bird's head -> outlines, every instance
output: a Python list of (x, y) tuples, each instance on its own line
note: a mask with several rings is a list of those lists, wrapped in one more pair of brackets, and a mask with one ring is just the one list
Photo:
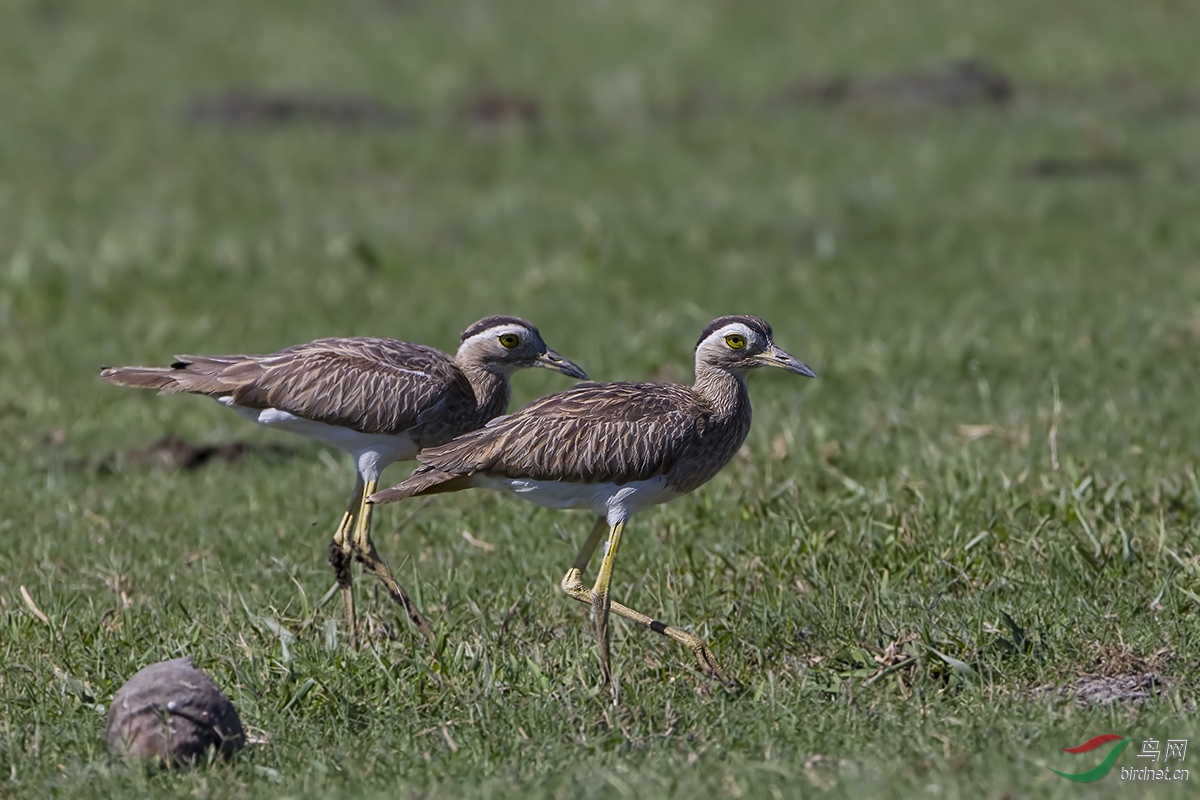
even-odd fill
[(701, 335), (696, 347), (696, 365), (698, 371), (703, 368), (715, 368), (740, 376), (760, 367), (775, 367), (806, 377), (815, 378), (816, 374), (810, 367), (775, 345), (771, 326), (760, 318), (747, 315), (736, 315), (718, 318), (708, 325)]
[(578, 379), (587, 379), (586, 373), (577, 365), (548, 348), (537, 328), (527, 321), (520, 318), (507, 316), (489, 316), (478, 321), (463, 331), (456, 359), (459, 363), (472, 365), (507, 376), (520, 369), (539, 367), (551, 369)]

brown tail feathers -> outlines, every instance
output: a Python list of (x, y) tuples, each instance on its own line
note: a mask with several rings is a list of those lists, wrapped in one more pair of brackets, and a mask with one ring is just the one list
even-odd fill
[(448, 473), (429, 467), (420, 467), (408, 478), (393, 487), (374, 493), (367, 498), (367, 502), (373, 504), (385, 504), (411, 497), (458, 491), (469, 487), (470, 476)]
[(194, 361), (180, 359), (170, 366), (162, 368), (133, 366), (101, 369), (100, 376), (103, 380), (116, 385), (134, 388), (156, 389), (165, 394), (188, 392), (216, 396), (226, 395), (236, 389), (237, 385), (221, 379), (220, 372), (229, 366), (228, 361), (215, 359)]
[(157, 389), (164, 392), (179, 391), (172, 369), (168, 368), (133, 367), (103, 368), (99, 374), (103, 380), (117, 385), (135, 388)]

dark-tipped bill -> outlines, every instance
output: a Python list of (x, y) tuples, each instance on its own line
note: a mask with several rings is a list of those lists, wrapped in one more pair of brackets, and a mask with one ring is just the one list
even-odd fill
[(552, 350), (548, 350), (539, 356), (535, 363), (538, 366), (557, 371), (574, 378), (587, 381), (588, 376), (578, 365), (564, 358)]
[(776, 346), (772, 345), (769, 350), (760, 356), (762, 365), (784, 369), (792, 373), (811, 378), (817, 378), (816, 373), (806, 364)]

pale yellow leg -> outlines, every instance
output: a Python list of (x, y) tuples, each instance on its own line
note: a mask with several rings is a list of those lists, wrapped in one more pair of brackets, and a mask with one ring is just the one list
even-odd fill
[(701, 668), (722, 682), (732, 686), (735, 682), (726, 675), (709, 647), (699, 638), (683, 630), (670, 626), (610, 599), (608, 593), (616, 551), (620, 539), (621, 525), (615, 526), (610, 535), (609, 543), (595, 587), (590, 591), (583, 583), (582, 574), (595, 550), (606, 527), (605, 519), (599, 518), (570, 569), (561, 581), (561, 589), (570, 596), (593, 607), (593, 617), (597, 620), (597, 635), (606, 637), (601, 640), (601, 665), (606, 681), (612, 678), (608, 668), (607, 625), (607, 614), (609, 610), (650, 630), (673, 639), (691, 649)]
[(373, 506), (364, 500), (377, 490), (377, 480), (370, 480), (366, 482), (362, 500), (358, 511), (353, 544), (354, 551), (360, 561), (382, 581), (395, 601), (401, 605), (410, 620), (428, 641), (433, 641), (435, 637), (430, 626), (413, 601), (395, 579), (390, 567), (380, 558), (370, 537), (370, 528)]
[(329, 560), (334, 570), (342, 600), (345, 619), (353, 643), (357, 643), (358, 635), (354, 603), (351, 568), (353, 548), (352, 533), (358, 512), (362, 505), (364, 494), (364, 483), (361, 477), (357, 477), (353, 495), (333, 536), (330, 546)]
[(609, 616), (611, 607), (610, 588), (615, 560), (624, 526), (623, 522), (611, 527), (597, 578), (591, 593), (592, 619), (599, 647), (602, 677), (605, 684), (612, 685), (612, 675), (610, 663), (610, 633)]

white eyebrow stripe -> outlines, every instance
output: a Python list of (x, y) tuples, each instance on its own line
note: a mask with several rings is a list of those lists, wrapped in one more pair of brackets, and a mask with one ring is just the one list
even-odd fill
[(755, 332), (746, 326), (740, 323), (732, 323), (714, 332), (713, 337), (722, 337), (735, 333), (745, 336), (750, 341), (755, 341), (759, 338)]
[(484, 330), (464, 340), (460, 343), (460, 347), (470, 342), (485, 340), (490, 342), (503, 335), (508, 334), (517, 335), (523, 345), (529, 341), (528, 337), (531, 333), (528, 329), (512, 324), (500, 324)]

